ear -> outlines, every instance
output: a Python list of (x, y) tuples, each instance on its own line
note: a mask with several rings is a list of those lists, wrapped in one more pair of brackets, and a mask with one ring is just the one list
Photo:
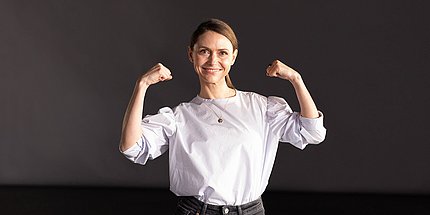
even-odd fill
[(235, 49), (233, 52), (233, 59), (231, 65), (233, 65), (234, 64), (238, 54), (238, 49)]
[(193, 63), (192, 52), (191, 46), (190, 48), (188, 45), (188, 57), (191, 63)]

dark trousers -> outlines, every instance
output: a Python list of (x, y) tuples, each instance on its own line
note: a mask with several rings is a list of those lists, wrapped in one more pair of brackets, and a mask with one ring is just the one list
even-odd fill
[(227, 205), (223, 206), (213, 205), (202, 202), (197, 199), (193, 197), (179, 197), (178, 202), (175, 213), (175, 215), (265, 215), (263, 204), (261, 197), (254, 201), (241, 205), (235, 206), (231, 206)]

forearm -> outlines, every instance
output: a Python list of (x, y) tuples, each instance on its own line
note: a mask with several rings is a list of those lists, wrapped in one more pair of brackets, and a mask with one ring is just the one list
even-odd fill
[(143, 112), (144, 99), (148, 86), (140, 81), (138, 81), (135, 86), (133, 94), (129, 102), (123, 121), (122, 129), (121, 142), (120, 146), (122, 151), (124, 151), (131, 147), (138, 141), (142, 134), (141, 123)]
[(300, 112), (301, 116), (308, 118), (316, 118), (319, 116), (317, 108), (308, 90), (307, 89), (303, 80), (299, 74), (297, 74), (297, 75), (294, 79), (290, 81), (295, 89), (296, 95), (298, 99), (300, 107)]

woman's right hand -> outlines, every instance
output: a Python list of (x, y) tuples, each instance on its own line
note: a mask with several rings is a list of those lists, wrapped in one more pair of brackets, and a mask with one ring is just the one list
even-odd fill
[(158, 63), (141, 76), (138, 82), (148, 87), (153, 84), (155, 84), (161, 81), (165, 81), (170, 80), (173, 78), (171, 73), (169, 69), (162, 64), (160, 63)]
[(150, 85), (155, 84), (161, 81), (164, 81), (172, 79), (172, 76), (170, 70), (160, 63), (159, 63), (151, 68), (138, 79), (132, 96), (129, 103), (124, 117), (122, 130), (121, 141), (120, 146), (122, 151), (124, 151), (131, 147), (138, 141), (142, 134), (141, 123), (142, 118), (143, 114), (143, 107), (145, 94), (147, 89)]

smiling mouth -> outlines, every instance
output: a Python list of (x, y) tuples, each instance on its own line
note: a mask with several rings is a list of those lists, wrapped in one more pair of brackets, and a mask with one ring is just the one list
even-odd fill
[(203, 68), (205, 71), (210, 72), (217, 72), (221, 71), (221, 69), (213, 68)]

